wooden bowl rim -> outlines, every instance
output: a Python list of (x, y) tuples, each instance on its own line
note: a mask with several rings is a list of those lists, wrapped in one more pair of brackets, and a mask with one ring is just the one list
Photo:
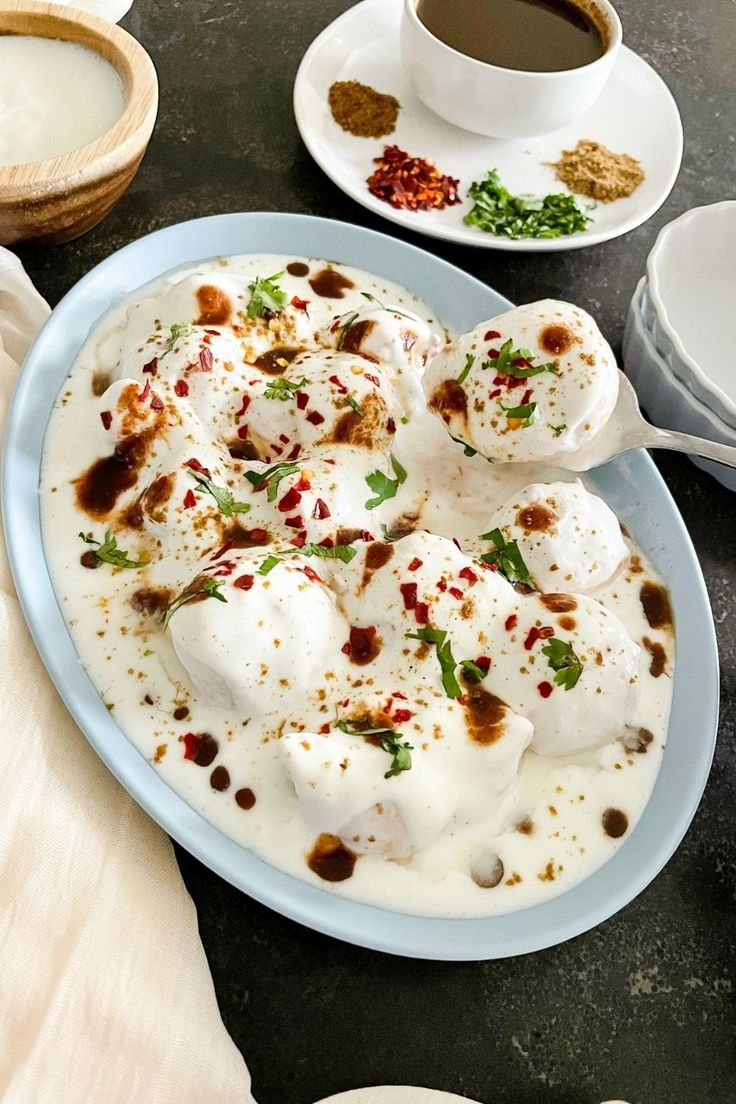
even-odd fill
[[(126, 86), (127, 100), (123, 113), (111, 128), (87, 144), (47, 160), (12, 166), (0, 166), (0, 204), (15, 203), (31, 197), (35, 199), (61, 191), (67, 191), (111, 175), (145, 149), (153, 129), (158, 109), (158, 79), (153, 62), (146, 50), (133, 36), (115, 24), (77, 8), (32, 0), (3, 0), (0, 10), (0, 35), (27, 32), (6, 30), (8, 16), (28, 14), (39, 18), (38, 37), (77, 41), (52, 31), (77, 26), (92, 32), (93, 42), (85, 40), (84, 45), (97, 52), (95, 41), (104, 40), (111, 54), (110, 58), (101, 54), (117, 71)], [(22, 179), (18, 179), (19, 170), (23, 170)]]

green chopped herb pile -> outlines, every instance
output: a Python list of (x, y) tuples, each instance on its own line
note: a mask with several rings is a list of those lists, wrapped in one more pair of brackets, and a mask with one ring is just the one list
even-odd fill
[(496, 169), (487, 172), (485, 180), (471, 183), (469, 194), (474, 201), (474, 206), (464, 218), (465, 223), (492, 234), (513, 239), (530, 238), (550, 239), (564, 236), (585, 230), (591, 220), (572, 195), (561, 193), (550, 194), (543, 197), (523, 196), (514, 196), (501, 183)]

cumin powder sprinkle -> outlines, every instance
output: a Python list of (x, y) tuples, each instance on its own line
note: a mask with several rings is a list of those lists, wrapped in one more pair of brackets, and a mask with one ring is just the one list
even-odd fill
[(378, 138), (393, 132), (400, 107), (399, 101), (392, 95), (380, 93), (374, 89), (355, 80), (334, 82), (328, 91), (328, 102), (334, 119), (343, 129), (356, 136)]
[(552, 165), (558, 178), (572, 191), (603, 202), (609, 202), (632, 194), (645, 178), (645, 174), (639, 162), (627, 154), (612, 152), (601, 143), (588, 139), (581, 139), (573, 150), (564, 150), (560, 160)]

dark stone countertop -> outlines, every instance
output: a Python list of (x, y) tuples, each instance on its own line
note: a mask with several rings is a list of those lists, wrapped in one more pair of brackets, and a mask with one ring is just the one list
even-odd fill
[[(736, 500), (683, 457), (664, 454), (656, 458), (693, 537), (705, 573), (718, 632), (722, 666), (721, 730), (716, 759), (703, 803), (678, 853), (650, 887), (616, 917), (577, 940), (532, 956), (482, 964), (438, 964), (394, 958), (355, 948), (311, 932), (254, 903), (180, 851), (181, 869), (198, 908), (200, 927), (226, 1024), (249, 1062), (258, 1104), (306, 1104), (335, 1091), (368, 1084), (406, 1082), (451, 1090), (491, 1104), (593, 1104), (618, 1096), (635, 1104), (732, 1104), (736, 1097), (736, 1057), (733, 968), (736, 937), (736, 629)], [(156, 228), (199, 215), (242, 209), (300, 211), (351, 221), (409, 239), (483, 278), (517, 303), (558, 294), (590, 310), (618, 349), (627, 306), (659, 227), (689, 207), (732, 197), (736, 148), (736, 9), (731, 1), (619, 0), (628, 44), (653, 63), (673, 90), (683, 115), (686, 155), (676, 187), (666, 204), (648, 223), (619, 240), (581, 251), (543, 255), (491, 253), (413, 236), (373, 216), (341, 194), (312, 162), (297, 134), (291, 107), (292, 83), (300, 57), (313, 37), (348, 4), (346, 0), (171, 0), (137, 0), (123, 24), (151, 51), (161, 79), (161, 112), (148, 155), (130, 191), (106, 221), (87, 236), (63, 247), (20, 251), (32, 277), (52, 303), (95, 264), (122, 245)]]

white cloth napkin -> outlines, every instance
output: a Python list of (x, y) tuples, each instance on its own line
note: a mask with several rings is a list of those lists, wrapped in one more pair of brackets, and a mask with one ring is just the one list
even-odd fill
[[(0, 1101), (9, 1104), (253, 1104), (247, 1067), (220, 1020), (210, 973), (198, 933), (195, 910), (183, 884), (168, 837), (129, 797), (97, 758), (63, 706), (37, 654), (22, 617), (12, 583), (4, 543), (0, 535), (0, 739), (3, 749), (0, 776)], [(0, 248), (0, 428), (4, 420), (19, 364), (49, 310), (14, 255)]]
[(113, 22), (118, 23), (132, 6), (132, 0), (51, 0), (63, 6), (72, 6)]

